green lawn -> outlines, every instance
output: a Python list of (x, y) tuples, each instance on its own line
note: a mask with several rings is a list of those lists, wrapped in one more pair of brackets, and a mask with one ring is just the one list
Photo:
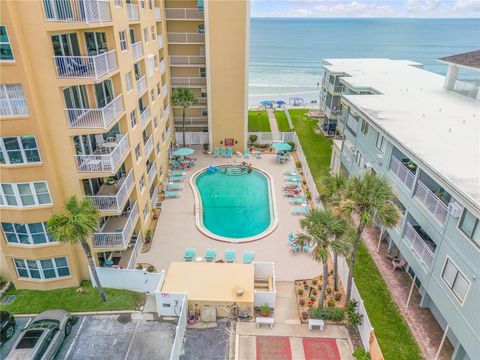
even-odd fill
[(39, 313), (51, 309), (64, 309), (71, 312), (100, 311), (121, 310), (134, 310), (139, 308), (143, 303), (145, 298), (145, 294), (126, 290), (105, 289), (108, 298), (108, 302), (103, 302), (99, 294), (98, 290), (92, 287), (89, 281), (82, 282), (83, 293), (76, 293), (77, 288), (66, 288), (55, 290), (46, 291), (34, 290), (17, 290), (12, 286), (7, 292), (7, 294), (16, 296), (14, 301), (10, 304), (6, 305), (2, 305), (2, 311), (7, 311), (14, 314), (20, 314)]
[[(419, 349), (408, 327), (390, 294), (386, 284), (363, 243), (359, 248), (354, 274), (356, 284), (360, 292), (385, 359), (411, 360), (422, 359)], [(321, 189), (321, 179), (329, 170), (331, 151), (331, 141), (320, 134), (314, 132), (316, 121), (306, 116), (306, 110), (292, 109), (290, 113), (295, 130), (300, 141), (316, 184), (317, 188)]]
[(249, 111), (248, 114), (248, 131), (251, 132), (270, 132), (271, 130), (269, 121), (268, 116), (266, 111), (260, 111), (260, 116), (258, 115), (259, 111)]
[(276, 112), (275, 110), (275, 115), (278, 127), (280, 132), (288, 132), (290, 129), (287, 118), (283, 110), (277, 110)]

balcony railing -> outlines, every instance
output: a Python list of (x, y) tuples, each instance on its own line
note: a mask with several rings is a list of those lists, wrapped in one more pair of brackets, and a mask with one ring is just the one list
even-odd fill
[(53, 56), (55, 67), (56, 67), (57, 77), (62, 78), (79, 78), (98, 79), (118, 68), (116, 53), (115, 49), (95, 56)]
[(201, 87), (206, 85), (206, 78), (200, 77), (173, 77), (171, 78), (172, 84), (172, 86), (177, 87)]
[(123, 96), (119, 95), (112, 101), (104, 107), (99, 109), (89, 108), (75, 108), (65, 109), (69, 128), (84, 129), (97, 129), (109, 127), (119, 116), (124, 111)]
[(427, 244), (422, 238), (416, 231), (410, 223), (407, 224), (405, 235), (406, 238), (409, 242), (417, 256), (421, 261), (423, 263), (427, 266), (428, 269), (431, 269), (432, 264), (434, 255), (434, 253)]
[(164, 113), (166, 118), (168, 119), (170, 114), (170, 105), (169, 105), (165, 108), (164, 109)]
[[(103, 229), (93, 234), (93, 248), (116, 248), (121, 249), (127, 247), (134, 230), (136, 221), (138, 220), (139, 214), (137, 202), (136, 201), (130, 212), (126, 215), (116, 217), (112, 217), (108, 219)], [(120, 231), (116, 229), (122, 229)]]
[(157, 43), (159, 48), (162, 48), (164, 45), (163, 35), (159, 34), (157, 36)]
[(155, 186), (154, 192), (152, 194), (150, 198), (151, 204), (152, 209), (154, 209), (156, 206), (159, 191), (157, 187)]
[(167, 84), (164, 84), (162, 87), (162, 93), (164, 97), (164, 98), (168, 96), (168, 91)]
[(206, 61), (206, 57), (204, 56), (187, 56), (174, 55), (170, 56), (170, 64), (174, 66), (196, 66), (205, 65)]
[(168, 129), (166, 133), (166, 137), (165, 141), (167, 141), (167, 142), (171, 140), (172, 136), (172, 132), (171, 128), (168, 128)]
[[(134, 186), (134, 179), (133, 172), (131, 169), (127, 176), (120, 179), (116, 185), (112, 185), (104, 184), (97, 195), (91, 196), (84, 196), (90, 199), (100, 212), (119, 212), (123, 209)], [(98, 195), (104, 192), (108, 192), (110, 189), (114, 189), (116, 188), (118, 189), (115, 195)]]
[(43, 5), (46, 21), (61, 22), (73, 22), (96, 23), (107, 22), (111, 21), (110, 5), (108, 0), (43, 0)]
[(178, 33), (170, 32), (166, 35), (168, 35), (168, 39), (169, 43), (184, 43), (191, 44), (200, 43), (200, 44), (205, 42), (205, 34), (203, 33)]
[[(188, 127), (199, 127), (208, 126), (208, 118), (206, 117), (185, 117), (185, 126)], [(180, 127), (184, 126), (183, 125), (183, 118), (181, 117), (176, 117), (175, 116), (174, 121), (175, 126)]]
[(163, 74), (165, 72), (166, 68), (165, 64), (165, 60), (162, 59), (160, 62), (159, 66), (161, 74)]
[[(155, 163), (153, 163), (148, 171), (147, 175), (148, 183), (151, 184), (155, 177), (157, 172)], [(153, 149), (153, 146), (152, 147)]]
[(139, 234), (137, 238), (134, 246), (132, 250), (131, 256), (128, 263), (127, 268), (128, 269), (134, 269), (134, 268), (136, 264), (136, 260), (141, 249), (143, 244), (143, 240), (141, 234)]
[(147, 89), (147, 86), (146, 75), (141, 76), (136, 82), (137, 92), (137, 94), (139, 97), (144, 94), (144, 93)]
[(447, 213), (447, 205), (427, 187), (422, 181), (418, 180), (417, 187), (415, 191), (414, 195), (429, 211), (441, 224), (444, 224)]
[(109, 154), (96, 153), (85, 155), (75, 155), (78, 172), (109, 173), (114, 173), (116, 169), (121, 163), (121, 161), (128, 152), (129, 148), (128, 136), (126, 133), (112, 150)]
[(390, 171), (394, 173), (399, 180), (406, 185), (408, 189), (411, 189), (414, 183), (415, 179), (413, 173), (396, 158), (392, 156), (391, 162), (390, 165)]
[(131, 21), (138, 21), (139, 19), (139, 9), (138, 5), (134, 4), (126, 4), (127, 6), (127, 12), (128, 20)]
[(354, 157), (353, 154), (352, 150), (350, 149), (350, 145), (344, 144), (342, 151), (342, 152), (346, 158), (350, 163), (352, 162)]
[(166, 16), (167, 20), (203, 20), (204, 18), (204, 14), (196, 9), (190, 8), (167, 8), (166, 11)]
[(143, 52), (142, 41), (138, 41), (138, 42), (131, 44), (133, 58), (134, 60), (142, 56), (143, 56)]
[(150, 119), (151, 112), (149, 106), (147, 106), (141, 114), (140, 116), (140, 120), (143, 128), (147, 125)]
[(349, 114), (347, 118), (347, 127), (355, 136), (357, 133), (359, 120), (354, 117), (350, 114)]
[(149, 158), (148, 157), (153, 149), (153, 135), (150, 135), (150, 136), (147, 140), (144, 145), (144, 149), (145, 157)]
[(155, 17), (156, 21), (160, 21), (161, 19), (161, 8), (157, 7), (155, 7)]

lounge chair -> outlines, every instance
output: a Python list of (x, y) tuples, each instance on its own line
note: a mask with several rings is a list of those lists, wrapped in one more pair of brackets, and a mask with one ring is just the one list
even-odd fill
[(297, 207), (292, 209), (292, 215), (305, 215), (309, 212), (309, 208), (307, 207)]
[(214, 262), (216, 258), (216, 251), (215, 249), (207, 248), (206, 251), (205, 258), (205, 262)]
[(215, 147), (214, 150), (214, 157), (219, 157), (220, 153), (220, 151), (218, 147)]
[(285, 180), (288, 181), (301, 181), (301, 176), (297, 175), (298, 176), (292, 176), (288, 175), (290, 176), (285, 176)]
[(249, 158), (250, 156), (250, 151), (247, 147), (244, 152), (244, 158)]
[(230, 158), (233, 156), (233, 149), (229, 147), (228, 149), (227, 147), (227, 157)]
[(246, 264), (251, 264), (253, 261), (254, 256), (254, 252), (252, 251), (245, 251), (243, 255), (243, 263)]
[(295, 170), (286, 170), (282, 173), (285, 175), (292, 176), (296, 176), (300, 174)]
[(255, 154), (255, 158), (257, 159), (261, 159), (262, 155), (263, 154), (259, 151), (258, 150)]
[(184, 255), (184, 260), (187, 262), (191, 262), (195, 256), (195, 248), (187, 248)]
[(176, 191), (181, 190), (183, 189), (183, 185), (178, 183), (167, 183), (166, 186), (168, 190), (171, 190)]
[(308, 245), (304, 245), (303, 247), (303, 251), (307, 253), (309, 253), (313, 248), (312, 246)]
[(302, 249), (301, 248), (300, 246), (293, 243), (290, 243), (290, 249), (294, 252), (298, 252)]
[(290, 204), (297, 204), (295, 205), (306, 203), (307, 200), (306, 197), (298, 197), (294, 198), (296, 197), (289, 199)]
[(185, 172), (182, 170), (170, 170), (169, 172), (169, 176), (186, 176), (186, 172)]
[(287, 184), (285, 185), (290, 186), (298, 186), (302, 183), (299, 181), (289, 181), (285, 183)]
[(226, 148), (222, 147), (221, 150), (221, 157), (224, 157), (222, 158), (226, 157)]
[(295, 234), (294, 236), (293, 232), (290, 232), (288, 235), (288, 239), (289, 243), (293, 243), (295, 240)]
[(169, 176), (168, 181), (173, 182), (180, 182), (184, 180), (185, 178), (185, 176)]
[(178, 198), (181, 196), (182, 192), (180, 191), (170, 191), (166, 190), (165, 192), (165, 196), (167, 199)]
[(227, 250), (225, 253), (225, 261), (228, 263), (234, 263), (236, 257), (235, 250)]

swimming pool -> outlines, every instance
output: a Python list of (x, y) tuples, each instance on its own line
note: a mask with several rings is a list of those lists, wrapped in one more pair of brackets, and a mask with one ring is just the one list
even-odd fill
[(225, 166), (218, 166), (216, 172), (209, 172), (207, 168), (199, 171), (192, 177), (191, 184), (194, 191), (196, 204), (197, 226), (206, 235), (215, 239), (234, 242), (251, 241), (259, 239), (274, 230), (277, 223), (270, 176), (259, 169), (255, 169), (249, 173), (245, 172), (235, 171), (239, 167)]

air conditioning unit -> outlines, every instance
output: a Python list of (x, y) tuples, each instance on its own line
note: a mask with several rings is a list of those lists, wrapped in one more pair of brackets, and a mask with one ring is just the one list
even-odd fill
[(355, 146), (352, 145), (350, 148), (350, 149), (353, 153), (355, 150)]
[(367, 173), (372, 174), (374, 170), (372, 164), (368, 163), (365, 163), (364, 168)]
[(463, 208), (456, 202), (452, 202), (448, 204), (448, 211), (452, 216), (456, 218), (460, 217), (463, 211)]
[(378, 165), (382, 165), (383, 164), (383, 160), (384, 158), (383, 154), (377, 154), (377, 163)]

